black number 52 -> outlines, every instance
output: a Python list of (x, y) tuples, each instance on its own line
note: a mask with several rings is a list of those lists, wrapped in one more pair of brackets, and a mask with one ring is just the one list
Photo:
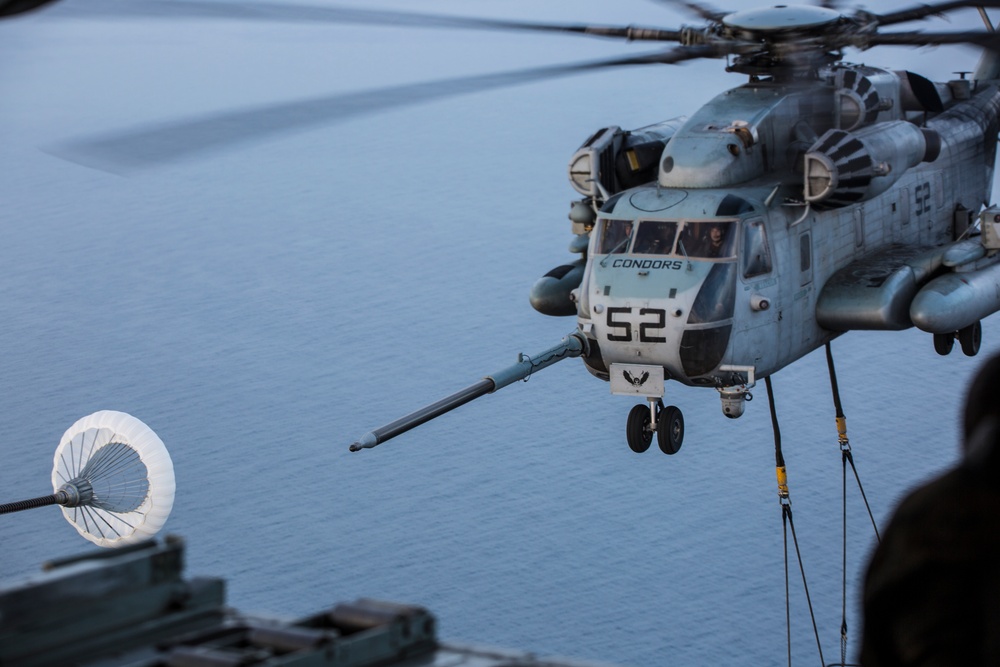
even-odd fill
[[(661, 343), (666, 342), (666, 337), (654, 335), (665, 327), (666, 319), (666, 313), (664, 309), (648, 308), (642, 308), (638, 311), (640, 316), (654, 315), (653, 321), (644, 321), (639, 324), (639, 342), (648, 343)], [(607, 336), (608, 340), (616, 342), (631, 342), (633, 338), (631, 321), (624, 319), (619, 319), (615, 316), (631, 313), (633, 309), (629, 307), (608, 307), (606, 321), (609, 329), (621, 329), (623, 333), (613, 333), (609, 332)]]

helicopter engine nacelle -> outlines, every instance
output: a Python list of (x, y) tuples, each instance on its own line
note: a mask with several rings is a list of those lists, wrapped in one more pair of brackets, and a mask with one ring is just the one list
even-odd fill
[(870, 199), (889, 189), (908, 169), (924, 161), (934, 161), (940, 152), (940, 138), (934, 131), (916, 126), (906, 121), (894, 121), (864, 128), (855, 132), (836, 129), (829, 130), (819, 138), (805, 155), (804, 166), (804, 195), (807, 202), (828, 207), (839, 207)]
[(667, 121), (630, 131), (623, 131), (618, 125), (603, 128), (590, 137), (573, 155), (569, 164), (569, 178), (572, 186), (585, 197), (602, 198), (651, 181), (656, 178), (660, 158), (666, 144), (687, 118), (679, 117)]
[[(835, 89), (834, 110), (835, 127), (847, 131), (851, 131), (875, 123), (882, 114), (882, 120), (895, 120), (900, 118), (901, 108), (895, 101), (900, 95), (901, 79), (900, 75), (884, 70), (863, 66), (837, 67), (834, 76)], [(892, 111), (892, 117), (887, 118), (883, 112)]]

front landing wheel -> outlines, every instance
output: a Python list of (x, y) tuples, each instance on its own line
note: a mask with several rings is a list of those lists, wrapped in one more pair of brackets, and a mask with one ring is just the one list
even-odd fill
[(657, 420), (657, 435), (659, 448), (664, 453), (670, 455), (677, 453), (681, 447), (684, 435), (684, 422), (681, 410), (675, 406), (671, 405), (661, 410)]
[(963, 353), (967, 356), (976, 356), (980, 349), (982, 337), (982, 329), (980, 320), (973, 324), (958, 331), (958, 337)]
[(651, 424), (651, 412), (648, 406), (639, 404), (633, 407), (628, 415), (627, 422), (627, 438), (628, 444), (631, 450), (637, 453), (641, 453), (647, 451), (651, 444), (653, 435)]
[(947, 333), (943, 334), (933, 334), (934, 346), (935, 350), (939, 355), (946, 356), (952, 351), (954, 345), (955, 337), (955, 333)]

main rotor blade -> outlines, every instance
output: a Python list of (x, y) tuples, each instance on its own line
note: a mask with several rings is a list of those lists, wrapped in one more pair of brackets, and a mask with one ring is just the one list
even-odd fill
[(916, 31), (896, 33), (881, 33), (858, 36), (853, 45), (862, 48), (867, 48), (880, 45), (932, 46), (952, 44), (967, 44), (984, 48), (994, 51), (1000, 51), (1000, 35), (994, 32), (977, 31), (946, 33), (936, 33)]
[(718, 10), (704, 4), (685, 0), (656, 0), (657, 2), (685, 10), (694, 14), (705, 20), (712, 22), (718, 22), (731, 13)]
[(139, 128), (133, 130), (63, 143), (47, 150), (50, 154), (82, 165), (120, 174), (131, 173), (306, 128), (343, 121), (356, 117), (469, 93), (552, 79), (607, 68), (645, 64), (673, 64), (695, 59), (722, 57), (730, 51), (729, 46), (712, 44), (676, 48), (663, 52), (428, 82), (263, 106)]
[(891, 25), (899, 23), (923, 19), (929, 16), (941, 14), (957, 9), (982, 7), (987, 8), (995, 8), (1000, 7), (1000, 0), (950, 0), (932, 5), (920, 5), (882, 15), (873, 15), (873, 17), (880, 26)]
[(265, 2), (251, 2), (239, 4), (201, 0), (92, 0), (85, 3), (66, 5), (58, 15), (86, 18), (174, 18), (221, 19), (303, 23), (357, 24), (407, 27), (561, 33), (578, 34), (633, 40), (658, 41), (680, 41), (680, 31), (630, 26), (608, 26), (577, 24), (555, 24), (397, 11), (370, 10), (344, 7)]
[(54, 1), (55, 0), (0, 0), (0, 18), (4, 18), (17, 15), (31, 11)]

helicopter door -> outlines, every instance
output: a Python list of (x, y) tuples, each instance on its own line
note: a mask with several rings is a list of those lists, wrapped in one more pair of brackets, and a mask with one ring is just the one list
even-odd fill
[(731, 358), (740, 365), (752, 365), (759, 369), (773, 368), (777, 360), (776, 356), (779, 346), (774, 345), (775, 326), (781, 312), (780, 295), (780, 286), (775, 273), (765, 225), (762, 219), (750, 219), (743, 222), (740, 252), (740, 277), (743, 295), (734, 318), (734, 328), (737, 334), (733, 336)]
[(801, 339), (803, 343), (808, 345), (812, 337), (811, 333), (815, 327), (815, 310), (814, 303), (815, 295), (811, 285), (813, 272), (812, 267), (811, 236), (810, 232), (806, 231), (799, 235), (799, 262), (800, 290), (795, 294), (794, 327), (801, 330)]

